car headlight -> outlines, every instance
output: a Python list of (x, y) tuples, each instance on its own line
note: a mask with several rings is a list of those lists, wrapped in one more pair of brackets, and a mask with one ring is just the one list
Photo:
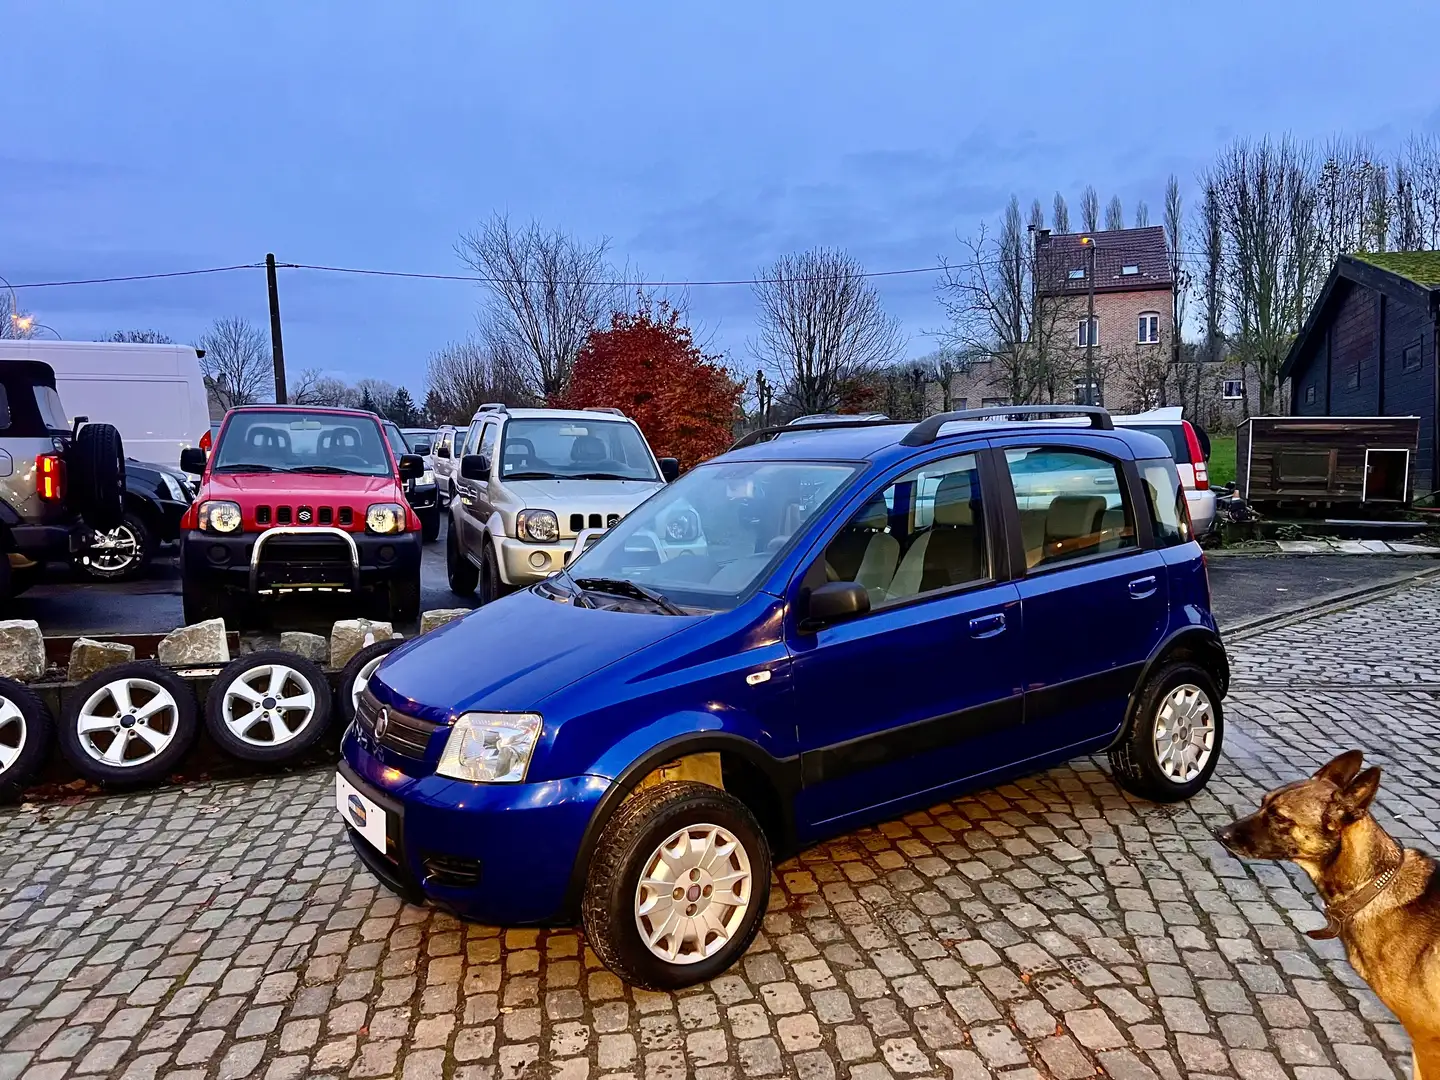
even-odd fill
[(557, 515), (553, 511), (542, 509), (538, 510), (522, 510), (517, 515), (516, 523), (518, 536), (523, 539), (535, 542), (548, 543), (557, 541), (560, 535)]
[(682, 511), (668, 522), (665, 527), (666, 538), (673, 542), (690, 542), (698, 538), (700, 530), (698, 517), (693, 510), (686, 509)]
[(162, 485), (169, 497), (177, 502), (189, 503), (191, 499), (189, 492), (180, 480), (167, 473), (161, 473), (160, 477)]
[(419, 478), (418, 483), (419, 486), (433, 486), (435, 483), (435, 475), (432, 469), (426, 469)]
[(370, 504), (366, 512), (366, 527), (371, 532), (384, 535), (402, 532), (405, 527), (405, 513), (403, 507), (395, 503)]
[(240, 529), (243, 521), (239, 505), (229, 501), (208, 501), (201, 505), (199, 513), (199, 525), (202, 530), (220, 533), (233, 533)]
[(542, 729), (542, 717), (537, 714), (469, 713), (460, 717), (450, 731), (436, 771), (439, 775), (470, 782), (498, 783), (523, 781), (536, 743)]

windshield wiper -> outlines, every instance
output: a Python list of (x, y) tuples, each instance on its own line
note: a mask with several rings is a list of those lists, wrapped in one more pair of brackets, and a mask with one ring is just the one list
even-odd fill
[(314, 464), (289, 468), (283, 471), (295, 473), (309, 473), (355, 475), (368, 475), (361, 473), (357, 473), (353, 470), (324, 464)]
[(259, 463), (226, 463), (215, 467), (214, 471), (219, 472), (241, 471), (248, 472), (283, 472), (287, 470), (272, 465)]
[(574, 474), (565, 477), (569, 479), (596, 480), (638, 480), (643, 478), (614, 473), (598, 472)]
[(650, 602), (669, 615), (685, 615), (690, 614), (676, 605), (661, 593), (627, 579), (603, 578), (588, 578), (571, 579), (578, 587), (620, 596), (640, 599)]
[(555, 479), (565, 479), (571, 477), (563, 477), (553, 473), (538, 471), (523, 471), (519, 472), (513, 472), (504, 474), (503, 478), (507, 480), (532, 480)]

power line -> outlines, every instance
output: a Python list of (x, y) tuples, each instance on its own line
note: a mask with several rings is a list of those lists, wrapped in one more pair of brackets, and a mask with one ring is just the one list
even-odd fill
[(173, 278), (221, 273), (239, 270), (264, 268), (263, 262), (187, 270), (116, 276), (99, 278), (20, 283), (13, 286), (16, 290), (26, 288), (39, 288), (116, 283)]

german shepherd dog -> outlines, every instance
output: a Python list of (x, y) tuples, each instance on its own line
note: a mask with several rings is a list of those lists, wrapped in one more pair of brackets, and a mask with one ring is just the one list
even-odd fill
[(1308, 935), (1316, 939), (1340, 938), (1352, 965), (1399, 1020), (1413, 1041), (1413, 1080), (1440, 1080), (1440, 878), (1435, 860), (1413, 849), (1403, 849), (1368, 812), (1382, 779), (1379, 767), (1362, 768), (1362, 752), (1354, 749), (1335, 758), (1312, 776), (1266, 793), (1257, 812), (1217, 831), (1216, 836), (1225, 847), (1241, 858), (1294, 861), (1309, 874), (1326, 906), (1327, 926)]

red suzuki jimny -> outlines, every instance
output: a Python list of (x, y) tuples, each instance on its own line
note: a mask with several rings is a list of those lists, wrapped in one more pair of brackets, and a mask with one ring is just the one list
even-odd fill
[(202, 476), (198, 497), (181, 522), (181, 555), (184, 613), (187, 623), (218, 617), (237, 620), (255, 599), (306, 593), (366, 594), (394, 623), (416, 619), (420, 605), (421, 523), (406, 501), (402, 482), (423, 472), (423, 458), (409, 454), (395, 459), (375, 414), (355, 410), (267, 405), (235, 408), (227, 414), (209, 457), (199, 448), (182, 452), (182, 468)]

